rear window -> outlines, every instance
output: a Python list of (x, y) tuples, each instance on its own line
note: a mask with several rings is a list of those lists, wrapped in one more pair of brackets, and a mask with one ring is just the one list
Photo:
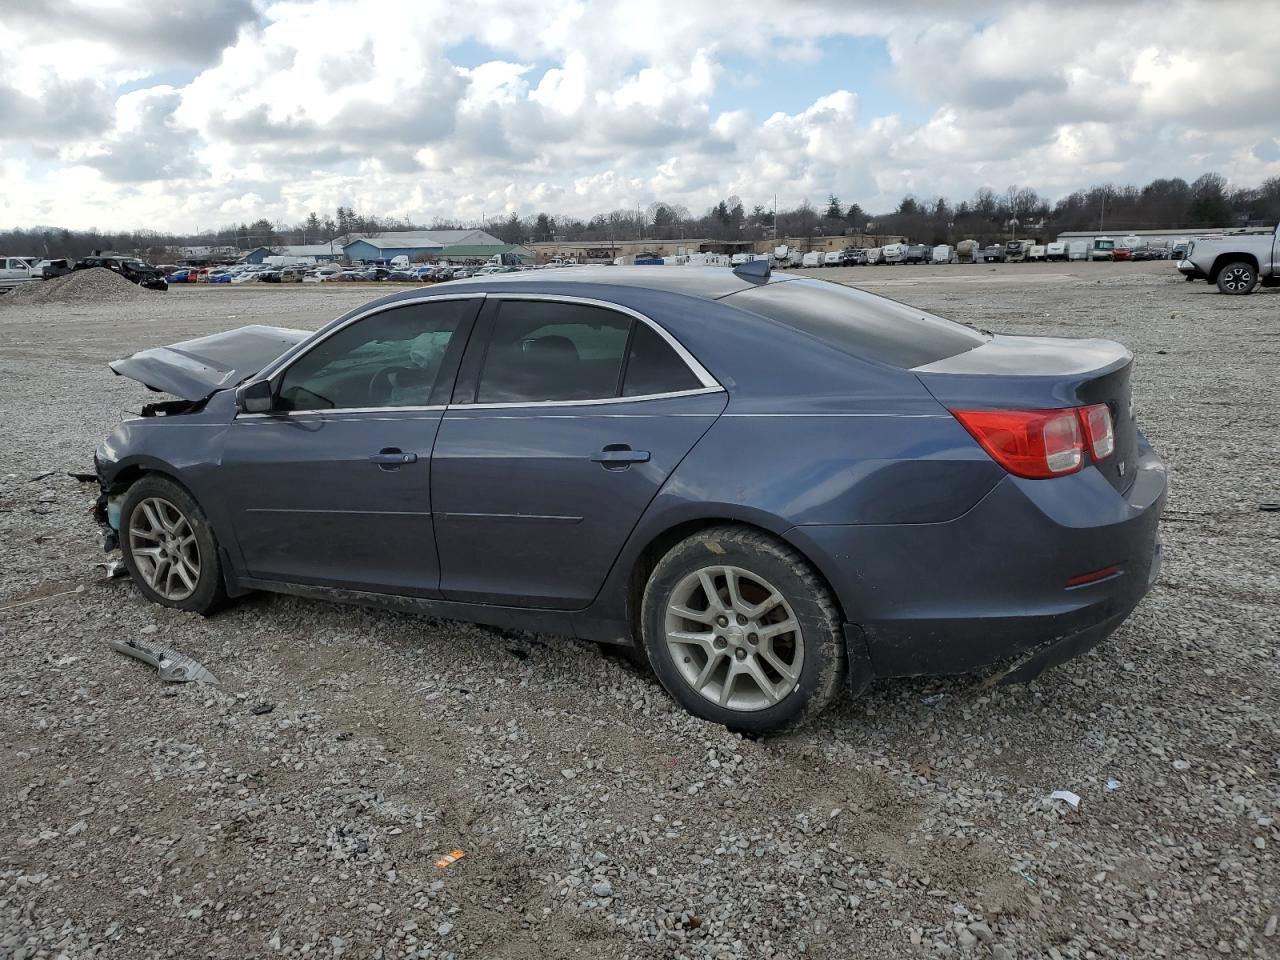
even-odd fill
[(983, 344), (986, 337), (972, 329), (898, 302), (828, 281), (798, 279), (760, 285), (725, 298), (733, 304), (809, 334), (845, 352), (892, 366), (909, 369), (960, 354)]

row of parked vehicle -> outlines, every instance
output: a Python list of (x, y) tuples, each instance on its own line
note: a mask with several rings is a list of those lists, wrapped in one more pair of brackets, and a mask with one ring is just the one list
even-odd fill
[(164, 273), (156, 267), (136, 257), (97, 254), (74, 261), (66, 258), (50, 259), (26, 256), (22, 257), (0, 257), (0, 292), (28, 282), (55, 279), (83, 269), (104, 268), (120, 275), (131, 282), (153, 290), (166, 290), (168, 286)]
[(1015, 240), (983, 246), (973, 240), (962, 241), (954, 246), (898, 243), (872, 248), (849, 248), (839, 251), (802, 253), (782, 247), (777, 248), (771, 258), (774, 262), (804, 268), (890, 264), (1004, 263), (1066, 261), (1118, 261), (1181, 260), (1188, 245), (1183, 241), (1171, 247), (1162, 243), (1143, 243), (1136, 238), (1118, 242), (1112, 238), (1099, 237), (1092, 240), (1064, 241), (1042, 244), (1033, 239)]
[(169, 283), (242, 284), (259, 282), (270, 283), (371, 282), (435, 282), (516, 271), (523, 268), (517, 266), (488, 264), (481, 266), (442, 264), (403, 265), (362, 264), (347, 266), (332, 264), (309, 265), (305, 264), (273, 264), (266, 263), (205, 267), (164, 266)]

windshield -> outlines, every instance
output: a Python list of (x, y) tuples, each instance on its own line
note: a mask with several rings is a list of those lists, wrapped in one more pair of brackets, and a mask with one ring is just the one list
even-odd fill
[(907, 369), (927, 364), (968, 351), (986, 342), (986, 338), (975, 330), (896, 301), (874, 295), (841, 284), (811, 279), (797, 279), (755, 286), (725, 298), (727, 302), (802, 331), (852, 355)]
[(1095, 248), (1101, 250), (1113, 250), (1115, 247), (1115, 240), (1095, 240)]

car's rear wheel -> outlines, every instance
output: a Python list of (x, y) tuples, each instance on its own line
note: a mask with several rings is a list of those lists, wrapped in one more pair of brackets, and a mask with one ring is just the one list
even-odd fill
[(1241, 261), (1226, 264), (1219, 272), (1217, 279), (1217, 286), (1221, 293), (1231, 295), (1242, 295), (1250, 293), (1257, 283), (1257, 272), (1251, 264)]
[(642, 607), (643, 638), (650, 663), (665, 689), (691, 713), (741, 732), (770, 733), (796, 727), (820, 714), (838, 696), (845, 669), (841, 616), (828, 586), (804, 558), (788, 546), (759, 531), (737, 526), (721, 526), (702, 531), (675, 545), (656, 565), (645, 588)]
[(122, 506), (120, 539), (125, 565), (143, 595), (157, 604), (207, 615), (222, 605), (226, 598), (216, 541), (206, 518), (192, 497), (181, 486), (166, 478), (148, 475), (129, 488)]

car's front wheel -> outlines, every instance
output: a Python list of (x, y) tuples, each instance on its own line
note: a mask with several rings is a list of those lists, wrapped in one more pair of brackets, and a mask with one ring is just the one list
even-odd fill
[(1219, 271), (1216, 283), (1221, 293), (1231, 295), (1241, 295), (1250, 293), (1253, 289), (1257, 282), (1257, 272), (1251, 264), (1242, 261), (1238, 261), (1227, 264)]
[(193, 498), (178, 484), (161, 476), (147, 476), (136, 482), (127, 492), (121, 511), (120, 541), (125, 565), (143, 595), (155, 603), (207, 615), (222, 605), (226, 598), (216, 541), (206, 518)]
[(829, 587), (804, 558), (787, 545), (759, 531), (743, 527), (723, 526), (701, 531), (674, 546), (656, 565), (645, 588), (642, 607), (643, 638), (650, 663), (665, 689), (689, 712), (737, 731), (764, 734), (796, 727), (820, 714), (838, 696), (845, 670), (842, 619)]

